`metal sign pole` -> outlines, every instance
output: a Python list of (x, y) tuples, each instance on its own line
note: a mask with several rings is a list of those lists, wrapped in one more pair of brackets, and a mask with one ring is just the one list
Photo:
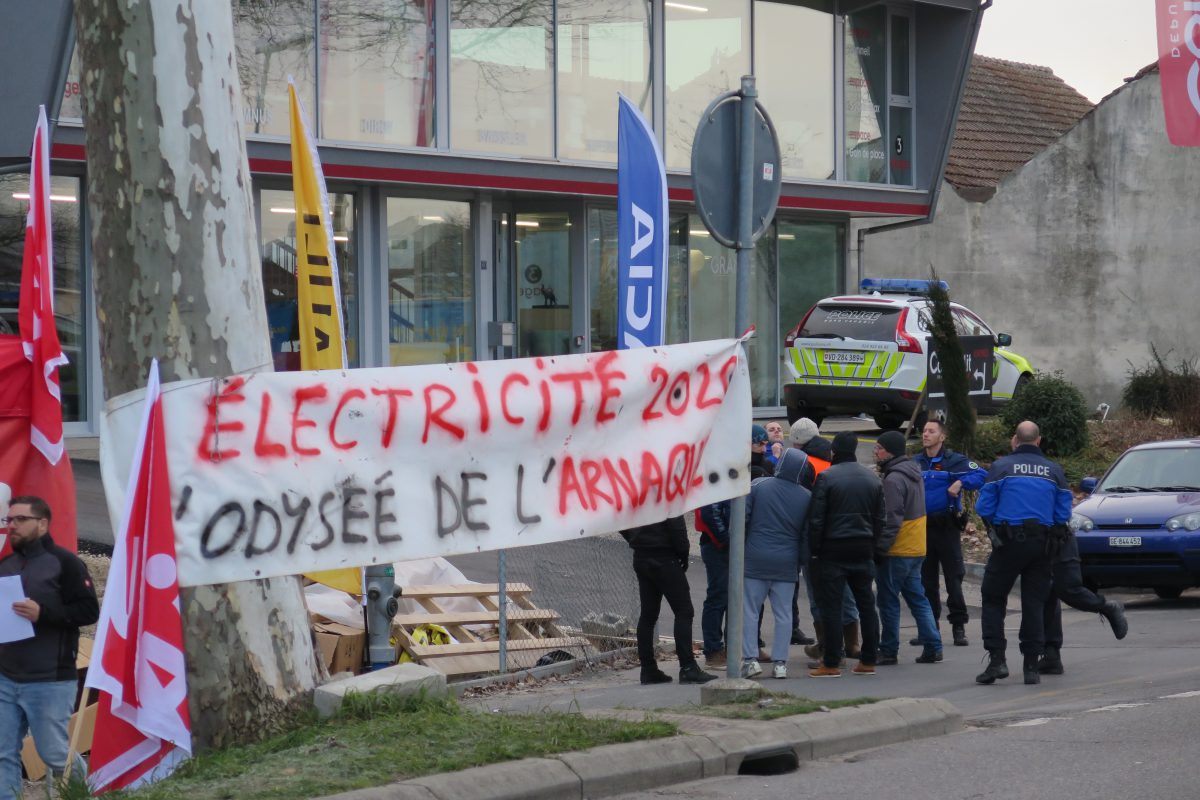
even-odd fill
[(507, 674), (507, 647), (508, 639), (507, 604), (506, 550), (500, 549), (498, 553), (498, 612), (499, 654), (498, 673), (502, 675)]
[[(757, 92), (754, 76), (743, 76), (741, 80), (741, 99), (739, 111), (739, 134), (737, 228), (737, 245), (734, 337), (741, 336), (748, 327), (750, 258), (753, 248), (753, 174)], [(743, 626), (745, 515), (745, 496), (733, 498), (731, 505), (727, 615), (726, 624), (727, 678), (739, 678), (743, 658), (748, 654), (742, 652)]]

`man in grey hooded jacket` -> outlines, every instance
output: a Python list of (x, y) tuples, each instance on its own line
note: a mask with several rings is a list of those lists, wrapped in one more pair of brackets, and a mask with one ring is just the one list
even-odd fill
[[(807, 559), (807, 535), (805, 527), (814, 472), (805, 455), (794, 448), (784, 452), (774, 476), (754, 480), (746, 505), (746, 524), (743, 623), (743, 654), (756, 653), (758, 613), (769, 596), (774, 619), (774, 631), (771, 650), (775, 678), (787, 678), (786, 664), (793, 622), (791, 602), (800, 567)], [(755, 677), (763, 672), (756, 658), (746, 658), (743, 663), (743, 677)]]

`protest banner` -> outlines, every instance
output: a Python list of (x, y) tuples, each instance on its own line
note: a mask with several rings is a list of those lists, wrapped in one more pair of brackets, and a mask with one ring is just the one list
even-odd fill
[[(164, 411), (171, 421), (167, 446), (181, 587), (561, 541), (645, 524), (748, 492), (748, 433), (752, 409), (747, 368), (739, 341), (725, 340), (602, 353), (411, 367), (234, 376), (222, 381), (183, 381), (163, 386)], [(134, 395), (111, 401), (101, 443), (106, 489), (127, 475), (130, 456), (120, 451), (130, 439), (141, 401)]]

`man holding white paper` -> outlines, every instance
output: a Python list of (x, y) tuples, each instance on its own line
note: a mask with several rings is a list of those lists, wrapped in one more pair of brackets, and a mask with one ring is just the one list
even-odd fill
[(51, 510), (43, 499), (33, 496), (13, 497), (5, 519), (13, 553), (0, 562), (0, 577), (19, 576), (24, 588), (24, 597), (10, 604), (11, 612), (32, 624), (33, 636), (0, 644), (0, 800), (21, 796), (21, 745), (27, 731), (31, 732), (37, 751), (55, 779), (63, 774), (68, 750), (68, 725), (77, 692), (76, 661), (80, 627), (96, 622), (100, 614), (97, 596), (85, 564), (75, 554), (55, 544), (50, 535)]

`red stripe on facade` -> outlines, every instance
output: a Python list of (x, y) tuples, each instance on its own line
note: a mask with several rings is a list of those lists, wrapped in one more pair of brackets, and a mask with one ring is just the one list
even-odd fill
[[(339, 164), (322, 164), (326, 178), (336, 178), (431, 185), (535, 191), (568, 194), (579, 194), (616, 196), (616, 185), (607, 183), (464, 173), (396, 168), (369, 167)], [(263, 159), (250, 159), (251, 173), (291, 174), (291, 161)]]
[(57, 143), (52, 145), (51, 150), (51, 160), (86, 161), (86, 151), (84, 145), (77, 145)]
[(929, 211), (929, 204), (905, 203), (802, 197), (785, 197), (780, 198), (778, 207), (785, 208), (857, 212), (903, 216), (927, 216)]
[[(499, 189), (612, 197), (616, 197), (617, 187), (615, 183), (452, 172), (445, 171), (374, 167), (339, 164), (323, 164), (324, 174), (330, 178), (470, 188)], [(869, 201), (791, 196), (782, 196), (779, 201), (779, 208), (904, 216), (928, 216), (929, 204)], [(256, 158), (249, 160), (251, 172), (260, 174), (291, 175), (291, 162), (286, 160)], [(58, 160), (85, 161), (85, 146), (59, 143), (52, 146), (51, 156)], [(668, 198), (673, 202), (694, 203), (694, 192), (687, 188), (668, 188)]]

